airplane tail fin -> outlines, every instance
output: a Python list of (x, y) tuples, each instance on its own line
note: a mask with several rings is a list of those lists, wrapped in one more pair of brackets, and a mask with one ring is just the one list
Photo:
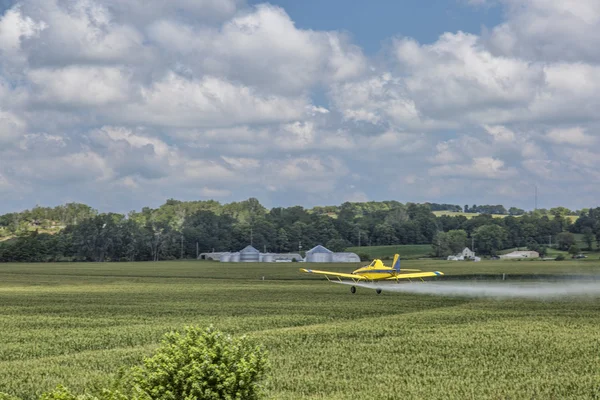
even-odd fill
[(400, 270), (400, 259), (399, 254), (395, 254), (393, 261), (392, 266), (393, 269), (399, 272)]

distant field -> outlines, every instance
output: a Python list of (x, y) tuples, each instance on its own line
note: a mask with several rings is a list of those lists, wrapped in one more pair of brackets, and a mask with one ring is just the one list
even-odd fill
[[(466, 213), (462, 212), (444, 211), (433, 211), (433, 214), (439, 217), (443, 215), (452, 216), (464, 216), (468, 219), (481, 215), (480, 213)], [(576, 215), (570, 215), (565, 217), (573, 222), (574, 222), (580, 217)], [(492, 214), (492, 218), (504, 218), (508, 215), (500, 214)], [(549, 219), (554, 219), (553, 215), (548, 215)]]
[[(298, 272), (303, 263), (241, 264), (194, 261), (146, 263), (0, 264), (0, 390), (30, 400), (61, 382), (78, 392), (107, 383), (119, 367), (133, 365), (152, 352), (165, 332), (191, 324), (210, 325), (234, 335), (245, 334), (268, 348), (272, 368), (268, 399), (380, 399), (467, 398), (471, 399), (592, 398), (600, 397), (599, 346), (600, 299), (549, 301), (499, 300), (419, 295), (383, 292), (380, 296), (364, 288), (351, 295), (346, 286), (329, 283), (323, 278)], [(447, 275), (471, 273), (600, 273), (600, 261), (509, 261), (455, 262), (432, 260), (408, 260), (405, 267), (444, 271)], [(319, 268), (350, 271), (359, 264), (320, 264)], [(378, 379), (363, 379), (376, 371)]]
[[(46, 228), (38, 226), (31, 225), (27, 227), (27, 231), (31, 232), (38, 231), (38, 233), (42, 233), (55, 234), (61, 231), (65, 226), (51, 226)], [(12, 239), (18, 236), (12, 233), (7, 229), (0, 227), (0, 241), (4, 241)]]
[[(451, 216), (464, 216), (469, 219), (477, 216), (481, 214), (479, 213), (466, 213), (462, 212), (444, 211), (433, 211), (433, 214), (439, 217), (444, 215)], [(496, 214), (492, 214), (492, 217), (497, 218), (502, 218), (506, 217), (506, 215)]]
[(371, 246), (351, 247), (346, 249), (346, 251), (358, 254), (365, 254), (372, 258), (388, 258), (392, 259), (397, 252), (402, 259), (412, 259), (426, 257), (430, 256), (432, 249), (431, 245), (392, 245), (390, 246)]

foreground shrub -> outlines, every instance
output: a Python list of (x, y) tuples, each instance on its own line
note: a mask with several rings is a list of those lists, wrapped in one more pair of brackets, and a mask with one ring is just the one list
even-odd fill
[(153, 356), (145, 359), (142, 366), (133, 368), (131, 377), (134, 387), (153, 399), (167, 400), (190, 399), (242, 399), (247, 400), (258, 399), (262, 393), (261, 383), (266, 373), (267, 365), (265, 352), (259, 347), (253, 346), (245, 337), (233, 338), (210, 327), (204, 330), (193, 327), (186, 327), (184, 334), (172, 332), (165, 335), (162, 345)]

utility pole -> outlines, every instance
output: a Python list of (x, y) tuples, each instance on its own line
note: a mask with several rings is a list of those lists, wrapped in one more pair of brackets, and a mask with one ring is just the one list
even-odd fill
[(358, 245), (360, 248), (361, 244), (361, 232), (359, 227), (358, 232)]
[(551, 239), (551, 235), (549, 235), (549, 247), (553, 246), (552, 245)]
[(197, 254), (196, 258), (198, 259), (199, 255), (199, 244), (200, 243), (196, 242), (196, 254)]
[(251, 233), (250, 231), (250, 244), (252, 247), (253, 243), (253, 229), (251, 225), (250, 229)]

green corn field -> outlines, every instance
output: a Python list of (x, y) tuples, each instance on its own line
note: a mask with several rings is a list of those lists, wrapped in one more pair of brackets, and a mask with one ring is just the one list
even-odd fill
[[(236, 335), (245, 334), (268, 349), (271, 366), (268, 394), (271, 399), (455, 399), (555, 399), (600, 397), (600, 298), (567, 298), (553, 301), (505, 300), (376, 292), (361, 288), (352, 296), (347, 286), (330, 284), (326, 279), (299, 273), (300, 263), (246, 264), (191, 262), (128, 263), (0, 264), (0, 392), (31, 400), (60, 383), (81, 394), (108, 385), (120, 370), (139, 362), (157, 347), (164, 333), (190, 325), (209, 326)], [(459, 263), (415, 260), (403, 263), (403, 267), (443, 271), (447, 274), (538, 274), (600, 274), (600, 261), (532, 262), (502, 261), (474, 263)], [(318, 267), (350, 272), (356, 265), (322, 265)]]

